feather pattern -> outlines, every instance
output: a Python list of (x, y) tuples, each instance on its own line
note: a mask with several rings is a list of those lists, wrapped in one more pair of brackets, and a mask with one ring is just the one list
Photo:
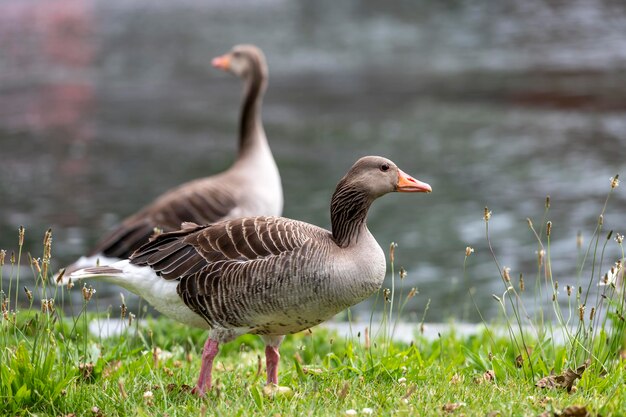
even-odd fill
[(331, 207), (331, 217), (333, 236), (340, 247), (345, 247), (358, 238), (358, 233), (360, 228), (365, 222), (370, 203), (366, 195), (356, 188), (348, 186), (342, 186), (345, 179), (339, 184), (337, 192), (333, 196)]
[(213, 177), (206, 179), (189, 183), (168, 192), (153, 203), (134, 215), (126, 219), (120, 226), (107, 236), (92, 250), (91, 255), (101, 253), (108, 257), (126, 258), (146, 242), (155, 232), (155, 228), (170, 231), (177, 230), (184, 221), (203, 224), (215, 222), (227, 218), (243, 197), (243, 191), (230, 191), (230, 181), (216, 182)]
[[(252, 333), (265, 334), (306, 329), (348, 306), (335, 303), (331, 310), (324, 306), (331, 295), (331, 282), (332, 268), (319, 271), (329, 253), (332, 242), (328, 231), (305, 223), (283, 218), (271, 217), (257, 217), (232, 220), (158, 236), (134, 255), (130, 261), (137, 266), (149, 266), (164, 279), (179, 281), (178, 294), (193, 311), (205, 318), (211, 327), (228, 328), (247, 327)], [(304, 304), (306, 308), (319, 311), (314, 319), (309, 319), (300, 311)], [(292, 324), (291, 314), (297, 319)]]

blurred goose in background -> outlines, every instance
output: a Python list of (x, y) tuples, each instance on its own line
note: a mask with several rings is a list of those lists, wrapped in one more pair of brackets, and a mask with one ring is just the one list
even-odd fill
[(278, 384), (279, 347), (285, 335), (302, 331), (325, 321), (346, 308), (362, 301), (380, 288), (386, 273), (385, 255), (366, 225), (367, 211), (374, 200), (390, 192), (431, 192), (431, 187), (404, 173), (390, 160), (376, 156), (360, 158), (337, 185), (330, 204), (332, 232), (304, 222), (280, 217), (245, 217), (202, 226), (186, 222), (181, 230), (158, 235), (132, 255), (130, 259), (109, 266), (86, 268), (66, 276), (64, 280), (98, 279), (119, 285), (141, 296), (163, 314), (188, 325), (209, 329), (209, 335), (203, 350), (200, 375), (194, 391), (200, 395), (211, 389), (212, 364), (220, 345), (246, 333), (257, 334), (264, 338), (268, 384)]
[(212, 66), (231, 73), (244, 80), (245, 87), (239, 129), (239, 147), (237, 159), (227, 171), (208, 177), (188, 182), (168, 191), (137, 213), (127, 218), (115, 229), (100, 241), (88, 256), (82, 258), (66, 268), (66, 272), (98, 264), (105, 265), (127, 258), (153, 235), (157, 228), (166, 232), (180, 229), (182, 221), (204, 224), (246, 216), (260, 215), (277, 216), (282, 214), (283, 198), (280, 176), (267, 141), (261, 118), (262, 99), (267, 85), (268, 71), (264, 55), (260, 49), (252, 45), (237, 45), (228, 53), (213, 59)]

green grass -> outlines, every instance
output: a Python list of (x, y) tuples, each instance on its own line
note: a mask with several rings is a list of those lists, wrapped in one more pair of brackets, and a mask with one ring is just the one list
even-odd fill
[[(544, 254), (538, 260), (534, 289), (523, 289), (511, 280), (511, 272), (500, 264), (489, 235), (489, 216), (485, 210), (486, 239), (495, 263), (495, 278), (503, 282), (505, 292), (493, 297), (501, 307), (500, 316), (473, 337), (459, 337), (453, 327), (433, 342), (416, 333), (410, 345), (393, 341), (392, 334), (406, 304), (416, 302), (415, 291), (404, 291), (398, 283), (391, 261), (392, 288), (381, 290), (375, 309), (382, 313), (383, 330), (370, 341), (364, 329), (353, 329), (353, 336), (339, 336), (321, 328), (287, 337), (281, 349), (280, 383), (292, 390), (285, 394), (266, 395), (262, 341), (249, 334), (223, 346), (214, 366), (214, 389), (202, 400), (190, 393), (199, 372), (200, 354), (207, 333), (161, 318), (147, 320), (147, 326), (137, 326), (125, 308), (112, 313), (85, 312), (94, 301), (88, 288), (76, 287), (70, 290), (84, 295), (80, 314), (65, 317), (63, 305), (71, 302), (66, 289), (50, 283), (51, 232), (45, 233), (42, 259), (29, 257), (36, 288), (20, 288), (19, 268), (24, 231), (20, 228), (18, 250), (14, 254), (0, 252), (0, 263), (10, 275), (0, 289), (2, 307), (0, 323), (0, 415), (15, 416), (199, 416), (300, 416), (342, 416), (353, 410), (360, 415), (393, 416), (435, 415), (576, 416), (574, 407), (583, 407), (591, 415), (626, 416), (626, 374), (624, 309), (626, 305), (624, 286), (618, 282), (593, 292), (614, 260), (605, 259), (605, 248), (614, 241), (600, 219), (587, 248), (581, 247), (578, 256), (578, 284), (571, 292), (559, 287), (550, 265), (549, 201), (538, 231), (529, 220), (530, 231), (537, 240), (537, 251)], [(126, 324), (123, 335), (104, 339), (87, 333), (89, 321), (106, 319), (111, 315), (122, 318)], [(547, 310), (527, 315), (525, 304), (555, 297)], [(472, 251), (468, 248), (462, 268), (467, 279), (471, 272)], [(552, 375), (552, 381), (563, 385), (553, 389), (539, 388)], [(577, 367), (580, 379), (570, 378)], [(389, 247), (392, 262), (395, 245)], [(571, 384), (560, 383), (569, 377)]]
[[(490, 356), (491, 339), (486, 332), (463, 340), (450, 334), (430, 342), (418, 337), (412, 346), (398, 343), (365, 349), (363, 341), (337, 337), (320, 328), (287, 338), (281, 350), (280, 384), (292, 388), (292, 395), (269, 397), (263, 394), (264, 374), (258, 372), (262, 343), (256, 336), (245, 336), (225, 346), (216, 360), (215, 388), (204, 400), (191, 395), (187, 387), (194, 384), (200, 366), (199, 353), (205, 334), (161, 318), (150, 322), (148, 328), (136, 333), (134, 326), (124, 336), (100, 340), (88, 339), (86, 355), (93, 366), (89, 371), (79, 369), (80, 360), (63, 359), (63, 349), (82, 350), (71, 341), (61, 342), (57, 336), (49, 336), (53, 346), (46, 346), (48, 362), (33, 360), (28, 342), (2, 347), (2, 415), (98, 415), (94, 407), (104, 416), (129, 415), (246, 415), (342, 415), (348, 410), (373, 409), (373, 415), (441, 415), (446, 404), (462, 404), (453, 414), (484, 415), (495, 410), (503, 415), (537, 415), (546, 410), (560, 410), (572, 405), (582, 405), (605, 416), (622, 415), (626, 409), (625, 376), (624, 363), (597, 382), (583, 377), (576, 392), (568, 393), (564, 390), (542, 390), (529, 383), (521, 369), (516, 368), (509, 340), (505, 338), (495, 339), (495, 347), (501, 353)], [(495, 379), (485, 373), (494, 369)], [(547, 352), (557, 358), (559, 352)], [(15, 379), (6, 379), (9, 372)]]

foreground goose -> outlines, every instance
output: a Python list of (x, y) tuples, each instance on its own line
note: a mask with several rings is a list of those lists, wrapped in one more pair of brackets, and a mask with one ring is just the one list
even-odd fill
[(243, 79), (246, 84), (239, 129), (239, 152), (236, 160), (230, 169), (217, 175), (189, 182), (167, 192), (129, 218), (98, 243), (89, 256), (81, 258), (66, 269), (69, 271), (98, 264), (109, 264), (128, 257), (149, 239), (156, 228), (168, 231), (178, 230), (182, 222), (187, 221), (202, 224), (246, 216), (259, 215), (279, 216), (282, 212), (283, 200), (280, 176), (268, 144), (261, 119), (261, 104), (267, 81), (267, 68), (264, 56), (261, 50), (251, 45), (236, 45), (231, 52), (212, 60), (215, 67), (229, 72)]
[(181, 230), (159, 235), (135, 252), (130, 259), (105, 267), (93, 267), (74, 272), (68, 277), (74, 281), (89, 278), (104, 280), (124, 287), (144, 298), (163, 314), (189, 325), (210, 329), (203, 351), (201, 369), (195, 392), (201, 396), (211, 388), (212, 365), (219, 345), (246, 333), (260, 334), (266, 343), (267, 384), (278, 384), (279, 347), (285, 335), (301, 331), (316, 325), (366, 298), (381, 287), (386, 271), (386, 265), (384, 253), (366, 226), (367, 211), (375, 199), (390, 192), (430, 192), (432, 187), (407, 175), (388, 159), (375, 156), (360, 158), (338, 184), (330, 204), (332, 232), (307, 223), (280, 217), (246, 217), (203, 226), (185, 222)]

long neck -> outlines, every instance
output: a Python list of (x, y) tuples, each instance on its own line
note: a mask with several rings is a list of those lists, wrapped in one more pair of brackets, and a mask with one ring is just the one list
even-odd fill
[(244, 99), (240, 122), (239, 135), (239, 155), (241, 156), (254, 147), (256, 141), (265, 139), (261, 117), (261, 109), (263, 96), (267, 82), (267, 74), (263, 71), (261, 62), (255, 62), (251, 67), (246, 83)]
[(366, 221), (367, 213), (372, 201), (364, 192), (360, 191), (348, 183), (343, 179), (338, 185), (336, 190), (331, 200), (331, 221), (333, 238), (339, 247), (345, 247), (358, 241), (359, 234), (366, 229)]

